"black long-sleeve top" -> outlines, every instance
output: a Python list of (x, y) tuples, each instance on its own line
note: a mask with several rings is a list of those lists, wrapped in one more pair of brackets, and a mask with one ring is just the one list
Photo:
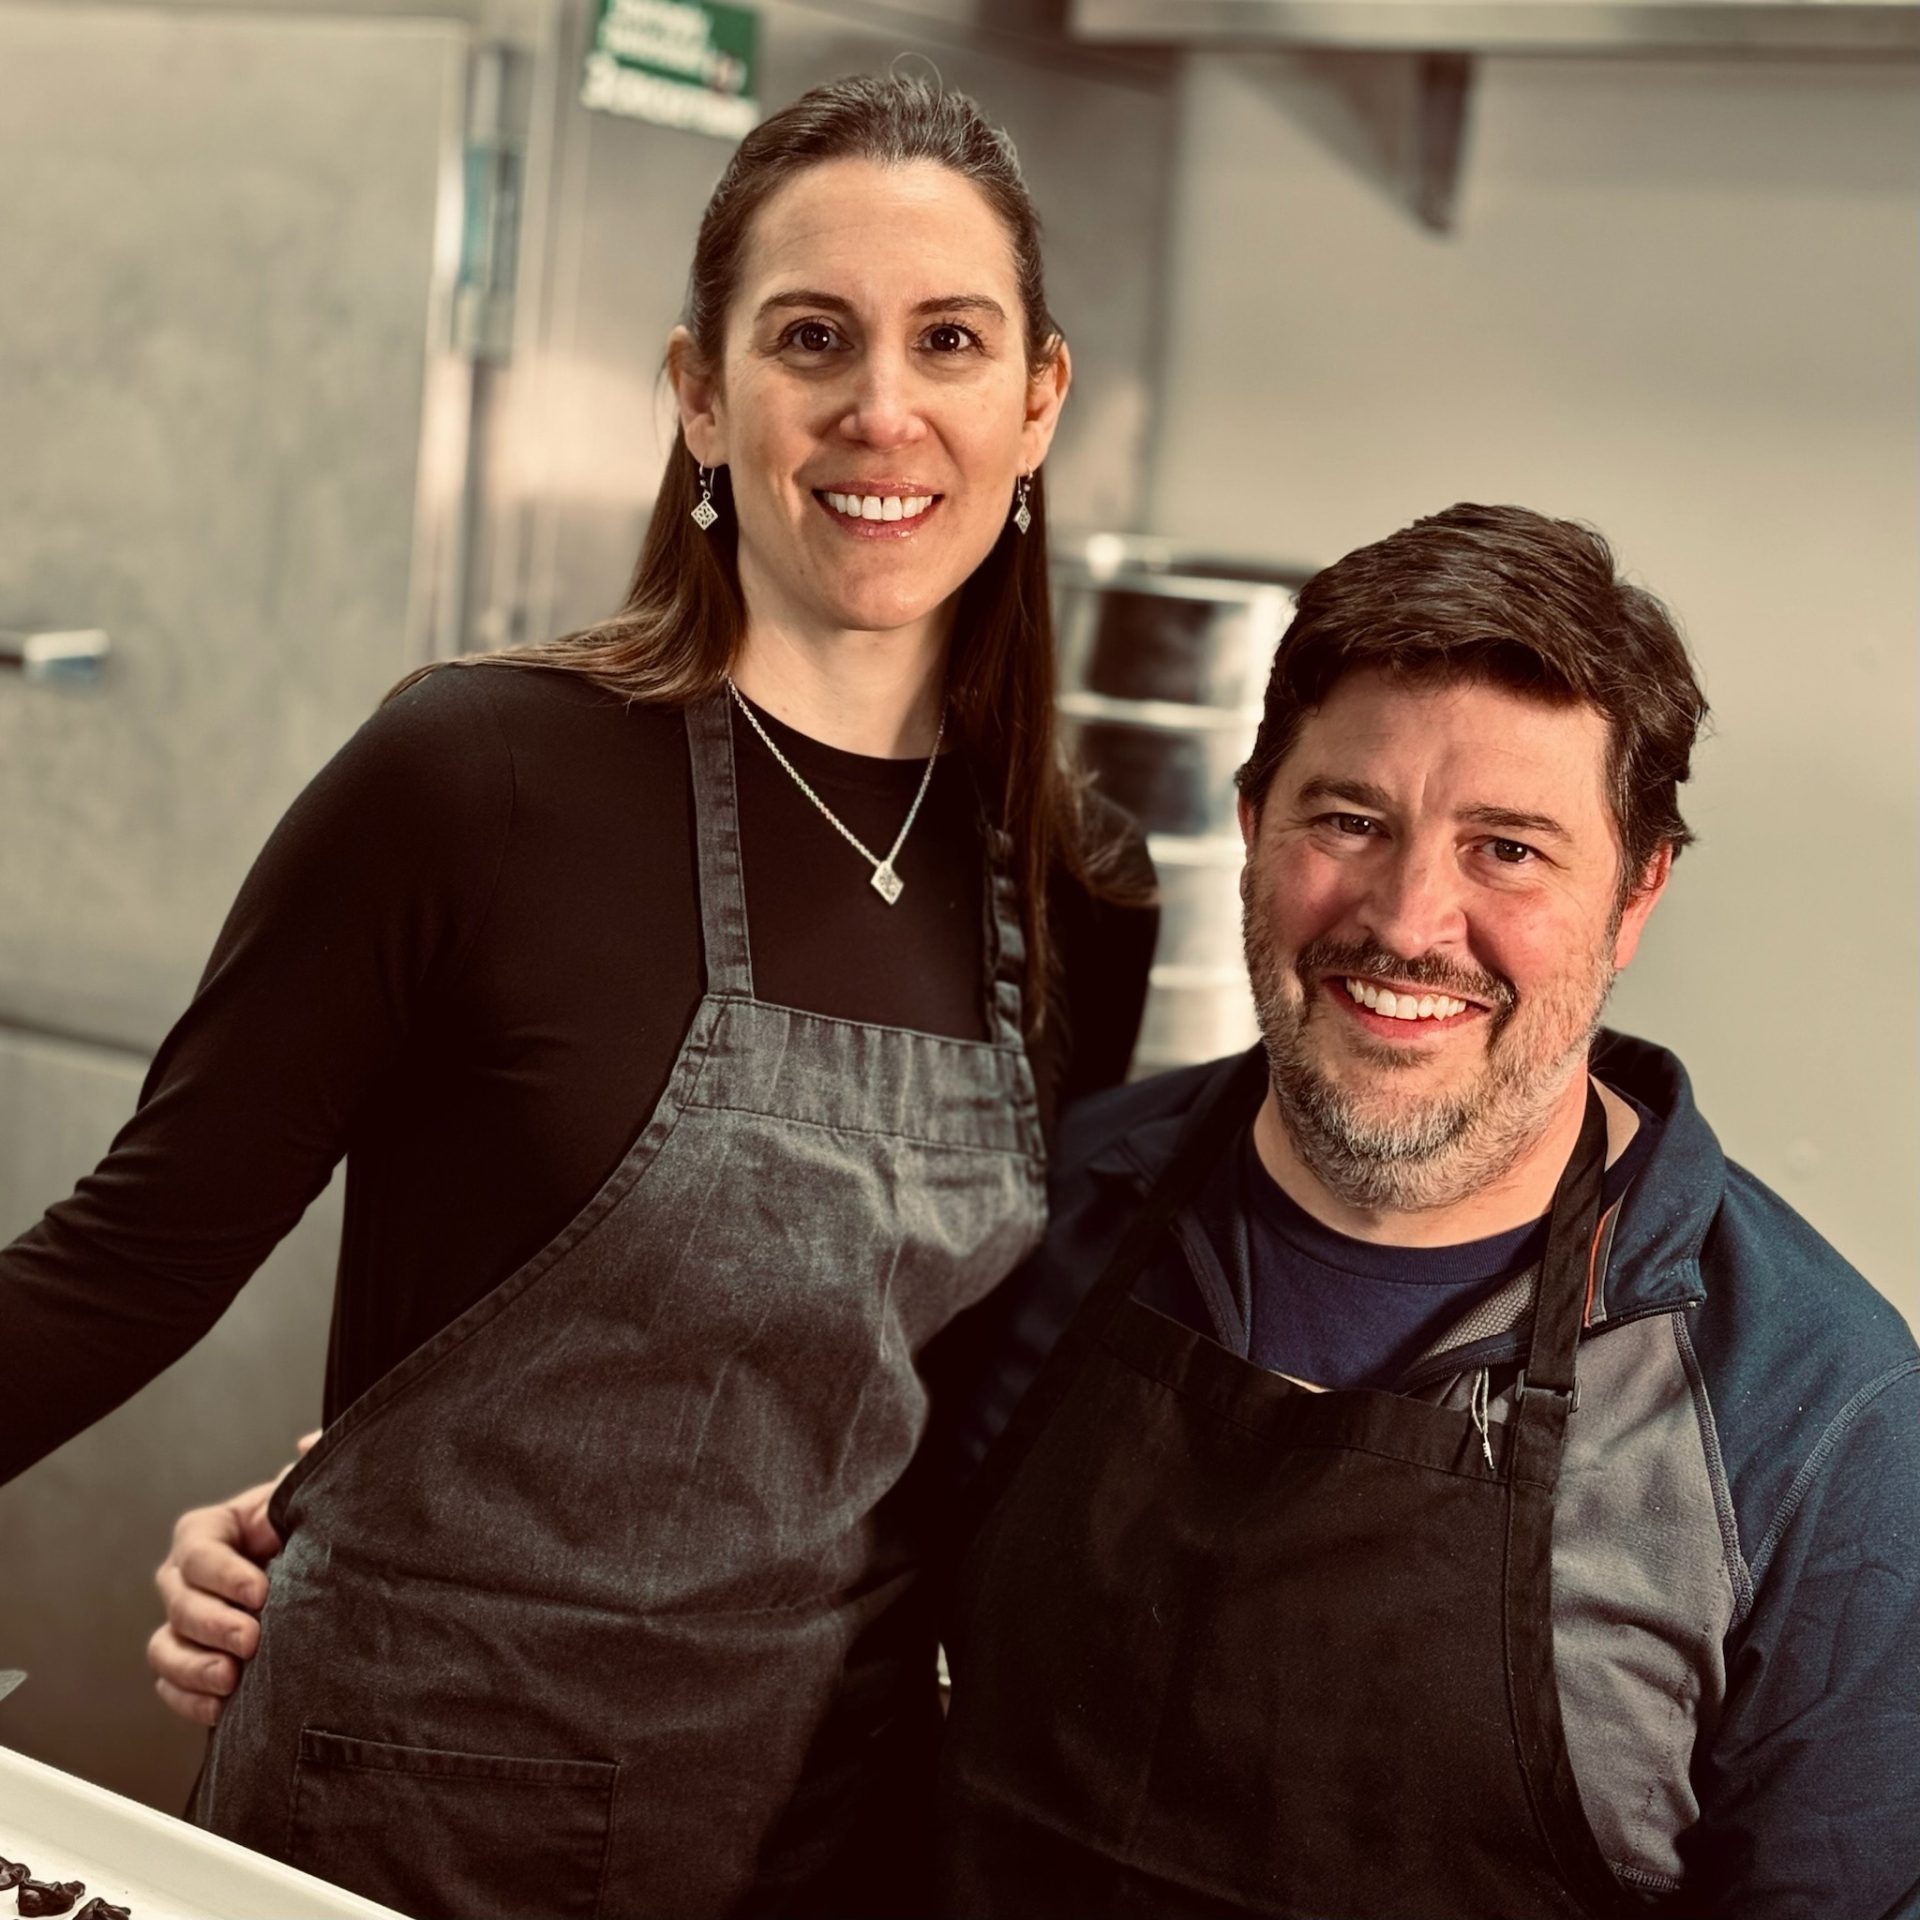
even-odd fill
[[(379, 709), (294, 803), (244, 883), (194, 999), (155, 1057), (136, 1111), (100, 1167), (0, 1256), (0, 1313), (10, 1373), (0, 1412), (0, 1482), (112, 1409), (197, 1341), (346, 1158), (346, 1210), (324, 1400), (328, 1419), (556, 1236), (613, 1171), (659, 1099), (703, 988), (689, 751), (679, 711), (630, 705), (569, 672), (481, 667), (437, 671)], [(963, 1036), (984, 1036), (981, 847), (974, 784), (958, 754), (942, 756), (898, 865), (906, 890), (892, 908), (870, 889), (870, 867), (832, 829), (736, 712), (735, 756), (755, 993), (812, 1011)], [(1031, 1049), (1044, 1110), (1122, 1077), (1137, 1029), (1157, 922), (1152, 908), (1101, 903), (1063, 879), (1050, 896), (1063, 966), (1062, 1011)], [(925, 767), (831, 750), (761, 715), (784, 754), (868, 847), (891, 845)]]

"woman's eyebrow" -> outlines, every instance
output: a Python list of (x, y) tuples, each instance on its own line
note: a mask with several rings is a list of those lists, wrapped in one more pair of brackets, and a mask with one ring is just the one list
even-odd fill
[[(853, 303), (841, 296), (814, 289), (794, 288), (774, 293), (761, 302), (755, 313), (756, 320), (780, 310), (802, 308), (851, 315), (854, 311)], [(983, 294), (961, 293), (926, 299), (915, 304), (911, 311), (916, 316), (955, 312), (973, 313), (1004, 321), (1006, 312), (997, 300)]]

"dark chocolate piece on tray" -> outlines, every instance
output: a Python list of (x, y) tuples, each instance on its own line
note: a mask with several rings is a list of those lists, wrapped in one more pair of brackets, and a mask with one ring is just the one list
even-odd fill
[(0, 1856), (0, 1890), (16, 1886), (30, 1878), (31, 1870), (27, 1863), (10, 1861)]
[(131, 1910), (126, 1907), (113, 1905), (101, 1897), (94, 1897), (74, 1915), (73, 1920), (131, 1920)]
[(18, 1890), (18, 1911), (21, 1916), (35, 1917), (66, 1914), (85, 1889), (84, 1883), (77, 1881), (58, 1883), (39, 1882), (30, 1878), (20, 1883)]

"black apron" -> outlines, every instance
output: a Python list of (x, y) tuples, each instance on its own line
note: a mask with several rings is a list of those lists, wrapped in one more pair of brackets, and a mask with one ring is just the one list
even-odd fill
[(754, 997), (738, 837), (729, 699), (723, 691), (688, 711), (707, 987), (661, 1100), (616, 1172), (556, 1240), (351, 1405), (279, 1487), (272, 1514), (287, 1543), (273, 1564), (259, 1652), (218, 1724), (197, 1812), (215, 1830), (418, 1916), (662, 1916), (665, 1920), (922, 1908), (937, 1709), (931, 1627), (915, 1585), (919, 1534), (898, 1487), (927, 1423), (927, 1396), (915, 1359), (934, 1333), (998, 1282), (1038, 1237), (1044, 1210), (1041, 1129), (1021, 1027), (1021, 932), (1005, 834), (988, 830), (988, 1040), (962, 1040), (795, 1011)]
[(1267, 1079), (1257, 1051), (1193, 1120), (1177, 1154), (984, 1466), (976, 1498), (988, 1511), (962, 1562), (947, 1642), (955, 1682), (937, 1813), (941, 1911), (962, 1920), (1261, 1915), (1336, 1920), (1519, 1920), (1642, 1910), (1615, 1882), (1583, 1815), (1563, 1735), (1553, 1662), (1550, 1561), (1554, 1486), (1570, 1412), (1605, 1159), (1605, 1113), (1590, 1087), (1582, 1131), (1554, 1198), (1528, 1356), (1511, 1419), (1483, 1429), (1467, 1414), (1377, 1390), (1308, 1391), (1132, 1299), (1132, 1286), (1182, 1207), (1260, 1103)]

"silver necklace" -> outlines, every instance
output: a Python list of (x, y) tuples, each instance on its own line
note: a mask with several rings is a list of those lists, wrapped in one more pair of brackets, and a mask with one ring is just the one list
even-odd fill
[(874, 855), (832, 811), (797, 770), (766, 731), (729, 675), (725, 682), (736, 704), (776, 760), (831, 826), (873, 866), (870, 884), (888, 906), (895, 904), (905, 887), (894, 866), (928, 790), (944, 736), (945, 714), (944, 702), (934, 744), (914, 799), (895, 841), (884, 858)]

